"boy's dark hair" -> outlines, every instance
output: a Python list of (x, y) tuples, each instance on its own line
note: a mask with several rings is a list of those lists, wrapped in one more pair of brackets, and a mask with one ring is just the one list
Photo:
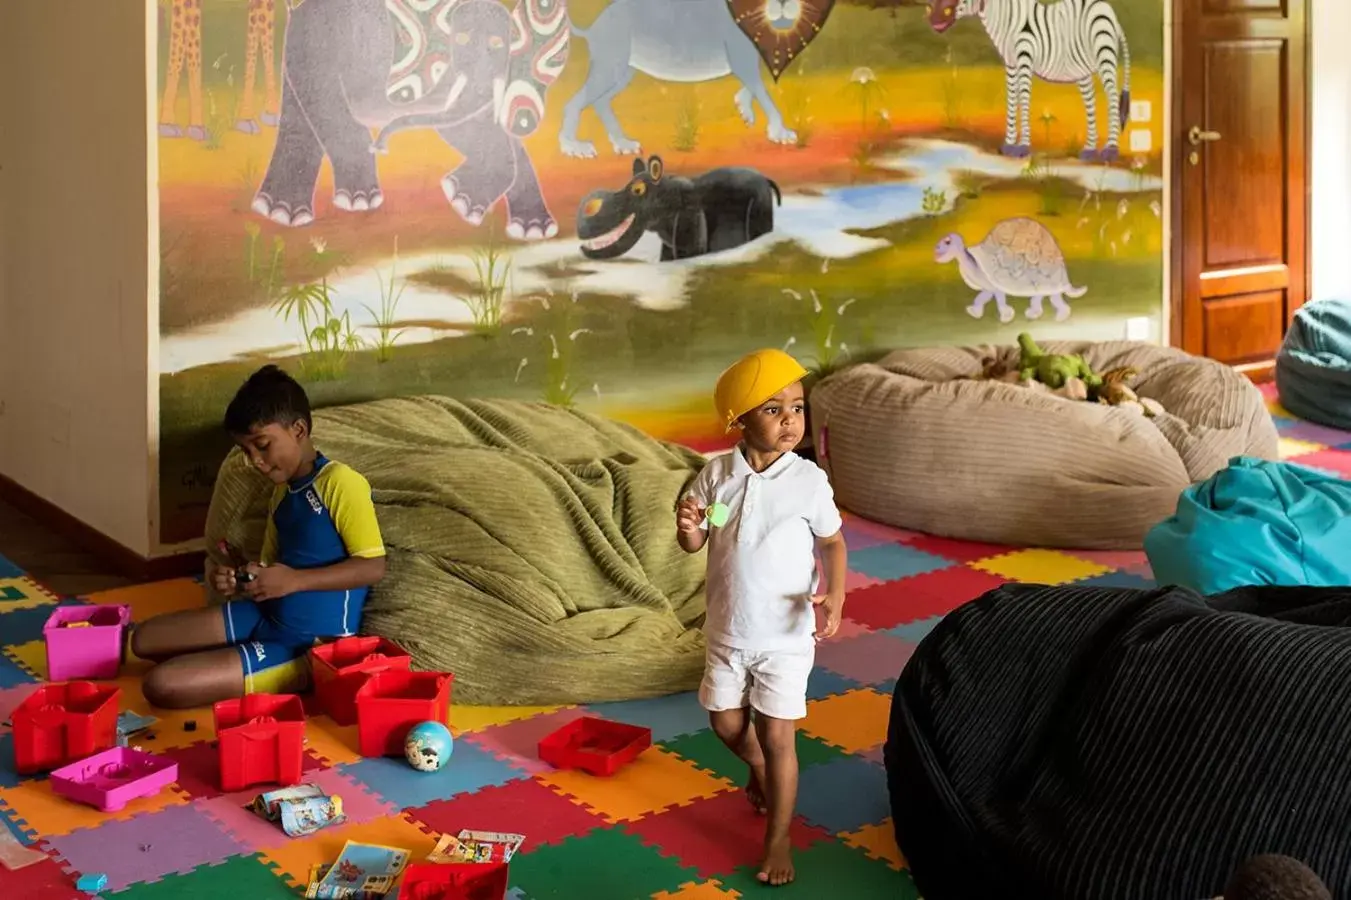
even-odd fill
[(298, 421), (304, 421), (308, 430), (312, 428), (311, 410), (307, 395), (299, 383), (276, 365), (269, 364), (254, 372), (238, 390), (226, 409), (224, 420), (225, 431), (235, 436), (248, 434), (254, 427), (274, 424), (289, 426)]

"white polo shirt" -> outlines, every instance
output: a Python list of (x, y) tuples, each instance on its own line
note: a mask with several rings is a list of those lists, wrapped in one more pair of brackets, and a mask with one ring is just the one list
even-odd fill
[(691, 493), (702, 508), (720, 501), (731, 513), (723, 527), (703, 525), (709, 531), (708, 550), (706, 639), (737, 650), (762, 651), (812, 646), (815, 618), (810, 600), (819, 582), (815, 560), (815, 538), (835, 535), (843, 524), (828, 480), (821, 468), (789, 451), (763, 472), (755, 473), (739, 449), (712, 459), (695, 480)]

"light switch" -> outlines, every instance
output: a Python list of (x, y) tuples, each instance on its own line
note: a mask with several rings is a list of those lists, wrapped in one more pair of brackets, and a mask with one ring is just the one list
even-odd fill
[(1130, 151), (1134, 154), (1146, 154), (1152, 151), (1152, 132), (1147, 129), (1132, 129), (1129, 133), (1129, 145)]
[(1152, 117), (1152, 103), (1148, 100), (1135, 100), (1130, 103), (1129, 118), (1132, 122), (1143, 123), (1151, 122)]

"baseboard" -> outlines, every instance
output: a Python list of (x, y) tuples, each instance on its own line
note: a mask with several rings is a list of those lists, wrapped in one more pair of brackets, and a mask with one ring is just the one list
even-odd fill
[(1237, 365), (1233, 367), (1255, 384), (1264, 384), (1274, 380), (1275, 366), (1275, 359), (1270, 359), (1257, 362)]
[(145, 557), (106, 535), (4, 475), (0, 475), (0, 499), (107, 564), (111, 571), (133, 581), (146, 582), (198, 575), (203, 571), (205, 554), (201, 551), (156, 558)]

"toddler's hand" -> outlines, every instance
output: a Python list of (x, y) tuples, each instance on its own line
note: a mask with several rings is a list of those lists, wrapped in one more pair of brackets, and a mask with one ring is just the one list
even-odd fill
[(845, 596), (843, 592), (837, 593), (832, 593), (825, 595), (817, 595), (812, 597), (812, 602), (815, 606), (824, 607), (825, 615), (825, 627), (817, 629), (814, 636), (818, 642), (834, 637), (841, 623)]
[(680, 501), (677, 508), (677, 527), (680, 532), (695, 534), (701, 530), (701, 525), (705, 517), (705, 510), (699, 506), (694, 497), (689, 496)]

